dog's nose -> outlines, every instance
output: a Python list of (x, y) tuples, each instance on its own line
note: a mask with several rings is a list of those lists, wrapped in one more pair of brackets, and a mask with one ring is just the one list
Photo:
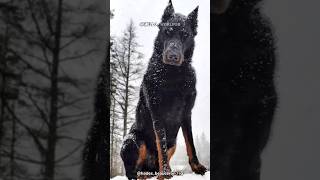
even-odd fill
[(169, 55), (168, 59), (173, 62), (177, 62), (178, 60), (178, 55), (176, 54), (169, 54)]

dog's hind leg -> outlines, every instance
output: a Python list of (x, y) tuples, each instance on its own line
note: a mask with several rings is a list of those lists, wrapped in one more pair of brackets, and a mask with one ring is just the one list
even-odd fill
[(126, 176), (130, 179), (137, 179), (137, 171), (142, 167), (147, 155), (147, 151), (145, 143), (141, 140), (137, 139), (136, 135), (132, 134), (129, 134), (129, 135), (125, 140), (121, 149), (120, 155), (123, 161), (126, 172)]

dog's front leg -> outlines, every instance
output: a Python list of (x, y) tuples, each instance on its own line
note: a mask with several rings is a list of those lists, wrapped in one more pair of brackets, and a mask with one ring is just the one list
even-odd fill
[(185, 110), (185, 116), (182, 123), (182, 129), (185, 141), (187, 152), (187, 154), (189, 158), (189, 163), (191, 167), (192, 171), (198, 174), (204, 175), (207, 170), (204, 166), (200, 164), (196, 154), (196, 151), (194, 146), (192, 130), (191, 123), (191, 112), (194, 105), (194, 103), (196, 96), (196, 91), (195, 91), (190, 95), (188, 96), (186, 100), (187, 104)]
[(162, 179), (167, 178), (171, 178), (171, 171), (170, 167), (168, 163), (167, 150), (167, 145), (166, 132), (163, 120), (161, 117), (162, 112), (161, 111), (161, 95), (162, 93), (158, 91), (159, 90), (152, 87), (151, 87), (146, 83), (144, 83), (143, 92), (147, 106), (149, 110), (152, 119), (154, 134), (155, 132), (157, 151), (158, 151), (159, 173), (158, 179)]
[(171, 171), (170, 167), (168, 163), (167, 152), (167, 145), (166, 132), (163, 123), (161, 119), (157, 119), (156, 116), (152, 116), (156, 118), (153, 119), (153, 125), (156, 138), (156, 142), (158, 154), (159, 170), (159, 179), (168, 178), (172, 177), (171, 175)]
[(189, 119), (191, 119), (191, 117), (186, 119), (189, 122), (184, 122), (182, 125), (182, 129), (185, 141), (187, 152), (189, 159), (189, 163), (191, 167), (192, 171), (198, 174), (204, 175), (207, 170), (199, 161), (197, 157), (196, 152), (194, 145), (192, 133), (191, 122)]

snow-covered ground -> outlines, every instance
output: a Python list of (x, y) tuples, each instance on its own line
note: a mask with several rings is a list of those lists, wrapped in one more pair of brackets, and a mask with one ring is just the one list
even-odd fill
[[(199, 175), (192, 173), (194, 174), (185, 174), (181, 176), (175, 176), (170, 179), (171, 180), (187, 180), (185, 179), (190, 180), (210, 180), (210, 172), (205, 172), (207, 173), (203, 176)], [(112, 180), (127, 180), (129, 179), (124, 176), (117, 176), (111, 179)], [(151, 179), (151, 180), (155, 180), (158, 178), (154, 177), (152, 178)]]

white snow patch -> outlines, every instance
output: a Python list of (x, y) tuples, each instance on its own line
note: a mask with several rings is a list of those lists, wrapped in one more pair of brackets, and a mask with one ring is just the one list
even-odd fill
[[(207, 172), (203, 176), (199, 175), (192, 173), (194, 174), (185, 174), (181, 176), (175, 176), (170, 179), (171, 180), (187, 180), (185, 179), (192, 180), (210, 180), (210, 173), (209, 171)], [(127, 180), (129, 179), (125, 176), (117, 176), (113, 178), (110, 179), (113, 180)], [(158, 178), (154, 177), (149, 180), (158, 180), (156, 179)]]

